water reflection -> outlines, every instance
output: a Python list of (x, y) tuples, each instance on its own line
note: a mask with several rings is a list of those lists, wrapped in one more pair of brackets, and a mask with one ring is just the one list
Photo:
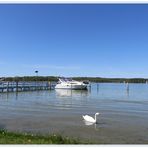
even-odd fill
[(78, 96), (82, 96), (80, 97), (84, 96), (86, 97), (87, 95), (88, 97), (89, 92), (86, 90), (74, 90), (60, 89), (56, 89), (55, 92), (56, 90), (56, 95), (60, 97), (67, 97)]
[(15, 99), (18, 100), (18, 92), (16, 92), (15, 95)]
[(0, 100), (3, 99), (8, 101), (9, 100), (12, 98), (14, 98), (16, 101), (18, 98), (18, 92), (14, 92), (12, 93), (6, 92), (8, 93), (2, 93), (0, 96)]
[(94, 123), (86, 121), (87, 120), (83, 120), (85, 124), (85, 125), (89, 126), (94, 124)]
[(126, 93), (128, 99), (129, 97), (129, 90), (126, 90)]
[(97, 123), (94, 123), (83, 120), (84, 124), (87, 126), (94, 126), (94, 129), (97, 130), (99, 129), (99, 127)]
[(99, 92), (99, 82), (97, 85), (97, 95)]

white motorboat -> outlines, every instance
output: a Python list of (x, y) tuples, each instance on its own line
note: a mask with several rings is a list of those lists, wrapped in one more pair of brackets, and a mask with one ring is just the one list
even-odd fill
[(55, 85), (55, 89), (70, 89), (79, 90), (83, 90), (87, 89), (87, 84), (85, 84), (82, 82), (76, 81), (69, 78), (59, 78), (59, 80), (56, 86)]

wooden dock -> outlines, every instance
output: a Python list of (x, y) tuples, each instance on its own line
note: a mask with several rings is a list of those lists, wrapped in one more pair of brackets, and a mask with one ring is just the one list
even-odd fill
[(14, 92), (25, 91), (29, 91), (44, 90), (51, 90), (55, 88), (55, 83), (51, 82), (47, 82), (43, 81), (44, 82), (40, 81), (42, 82), (2, 82), (0, 85), (0, 93), (5, 92)]

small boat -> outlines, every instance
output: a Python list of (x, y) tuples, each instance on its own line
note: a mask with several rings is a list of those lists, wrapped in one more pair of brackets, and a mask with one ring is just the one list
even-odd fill
[(73, 80), (70, 78), (59, 78), (59, 80), (55, 87), (55, 89), (66, 89), (81, 90), (86, 90), (87, 88), (87, 84), (82, 83), (84, 82), (78, 82), (80, 81)]

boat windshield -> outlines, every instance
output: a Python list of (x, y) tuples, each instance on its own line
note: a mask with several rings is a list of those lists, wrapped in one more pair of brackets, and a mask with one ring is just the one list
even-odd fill
[(70, 78), (60, 78), (59, 80), (62, 82), (65, 82), (74, 81)]

